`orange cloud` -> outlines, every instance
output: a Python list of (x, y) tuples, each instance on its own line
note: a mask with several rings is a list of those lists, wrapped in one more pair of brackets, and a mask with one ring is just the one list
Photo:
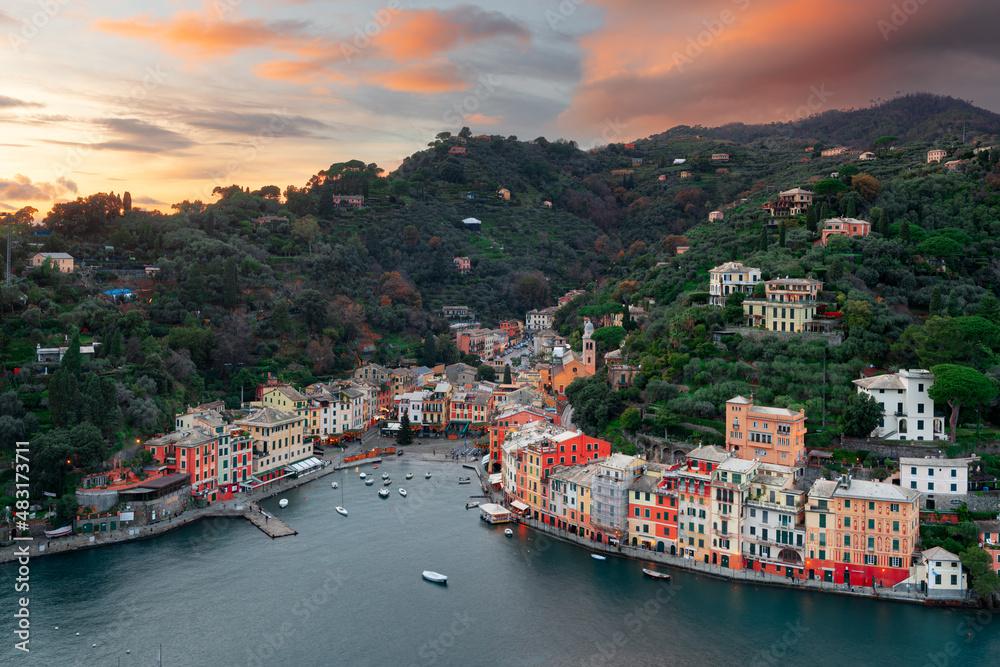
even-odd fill
[(457, 68), (448, 61), (442, 60), (432, 64), (422, 65), (414, 65), (375, 75), (371, 77), (372, 81), (390, 90), (422, 94), (438, 94), (465, 90), (467, 85), (458, 72)]

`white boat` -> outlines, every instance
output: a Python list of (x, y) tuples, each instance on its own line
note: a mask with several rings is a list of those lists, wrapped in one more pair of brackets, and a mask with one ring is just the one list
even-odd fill
[(337, 489), (339, 486), (339, 484), (335, 481), (331, 483), (331, 488), (333, 489)]
[(407, 491), (403, 488), (399, 488), (398, 491), (401, 496), (406, 497), (407, 495)]
[(479, 505), (478, 501), (474, 501), (466, 504), (466, 509), (470, 509), (471, 508), (476, 507)]
[(390, 485), (392, 482), (392, 480), (390, 479), (386, 479), (383, 481), (383, 485), (386, 486)]
[(379, 489), (378, 495), (383, 499), (388, 497), (389, 493), (388, 489), (384, 488), (380, 490)]
[(382, 479), (388, 479), (389, 476), (388, 473), (384, 472), (381, 475)]
[(369, 478), (365, 480), (365, 485), (370, 485), (368, 486), (374, 485), (375, 481), (376, 480), (372, 477)]
[(412, 473), (407, 473), (405, 477), (406, 480), (412, 479), (413, 475)]
[(289, 502), (287, 499), (281, 499), (279, 502), (279, 506), (283, 508), (287, 506)]
[(471, 479), (467, 477), (460, 477), (457, 483), (461, 485), (465, 484), (469, 484), (471, 483)]
[(337, 512), (345, 517), (349, 515), (346, 509), (340, 506), (337, 506), (336, 509)]
[(602, 561), (606, 561), (606, 557), (602, 555), (598, 554), (591, 554), (591, 557), (596, 560)]
[(47, 538), (52, 538), (64, 536), (69, 535), (73, 533), (73, 528), (71, 524), (66, 526), (52, 530), (45, 530), (44, 533)]
[(362, 480), (366, 478), (366, 473), (362, 472), (361, 472), (359, 476)]
[(504, 531), (505, 536), (510, 537), (514, 536), (513, 535), (513, 530), (507, 527)]
[(654, 578), (660, 579), (671, 580), (671, 574), (662, 573), (651, 569), (643, 568), (644, 575)]
[(430, 479), (432, 476), (433, 475), (429, 472), (428, 471), (425, 475), (425, 479)]
[(436, 572), (430, 571), (423, 571), (422, 575), (424, 579), (435, 583), (446, 584), (448, 577), (445, 575)]

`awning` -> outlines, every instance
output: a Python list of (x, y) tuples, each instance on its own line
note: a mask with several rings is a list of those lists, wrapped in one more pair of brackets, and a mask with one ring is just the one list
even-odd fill
[(322, 461), (314, 457), (310, 457), (301, 461), (290, 464), (285, 468), (286, 472), (302, 473), (311, 469), (322, 465)]
[(519, 512), (524, 512), (530, 510), (529, 506), (519, 501), (513, 501), (511, 504), (513, 508)]
[(502, 473), (495, 473), (488, 476), (490, 477), (488, 479), (490, 485), (498, 485), (502, 483)]
[(482, 457), (481, 463), (484, 467), (488, 465), (490, 460), (490, 455), (486, 455)]

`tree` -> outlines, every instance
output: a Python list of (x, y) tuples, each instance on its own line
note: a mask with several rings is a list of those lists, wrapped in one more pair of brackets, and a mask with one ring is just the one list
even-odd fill
[(307, 215), (296, 220), (292, 223), (291, 230), (292, 235), (305, 241), (310, 255), (312, 254), (312, 245), (320, 231), (318, 222), (313, 216)]
[(1000, 300), (991, 293), (987, 293), (980, 301), (978, 305), (977, 314), (981, 317), (995, 324), (1000, 325)]
[(681, 416), (661, 408), (658, 412), (655, 420), (656, 426), (664, 431), (664, 438), (668, 438), (669, 429), (673, 428), (679, 425), (681, 421)]
[(855, 393), (848, 398), (841, 419), (844, 434), (851, 437), (867, 437), (878, 425), (883, 416), (883, 408), (872, 396), (866, 393)]
[(480, 364), (477, 369), (476, 379), (482, 381), (493, 382), (496, 378), (496, 372), (492, 365), (486, 364)]
[(226, 308), (232, 309), (237, 305), (238, 299), (238, 271), (236, 257), (231, 257), (226, 260), (223, 270), (222, 301)]
[(877, 198), (881, 192), (881, 185), (879, 181), (869, 174), (862, 174), (852, 179), (852, 186), (856, 192), (862, 196), (866, 201), (870, 202)]
[(889, 149), (898, 138), (894, 136), (883, 136), (875, 140), (873, 147), (875, 153), (880, 156), (886, 155)]
[(289, 302), (285, 299), (280, 299), (275, 301), (272, 307), (271, 320), (272, 328), (280, 334), (285, 333), (289, 330), (290, 323), (289, 310)]
[(586, 378), (577, 378), (566, 389), (567, 398), (574, 408), (574, 421), (588, 434), (596, 437), (607, 427), (608, 423), (617, 417), (622, 411), (621, 399), (620, 395), (609, 387), (605, 376), (601, 374)]
[(123, 208), (124, 213), (129, 213), (132, 209), (132, 200), (130, 192), (126, 191), (123, 196), (122, 200)]
[(900, 237), (903, 242), (908, 245), (911, 243), (911, 237), (910, 224), (908, 220), (903, 220), (900, 226)]
[(52, 519), (51, 525), (54, 527), (61, 527), (69, 524), (76, 517), (79, 507), (75, 492), (63, 494), (55, 503), (55, 515)]
[(779, 231), (778, 229), (779, 237), (779, 246), (783, 248), (786, 246), (786, 224), (783, 219), (779, 224)]
[(883, 209), (880, 213), (877, 223), (877, 230), (884, 238), (888, 238), (889, 234), (889, 220), (887, 211)]
[(973, 545), (959, 554), (962, 565), (968, 571), (970, 578), (970, 586), (979, 596), (989, 597), (1000, 588), (1000, 579), (992, 567), (992, 555), (978, 546)]
[(60, 368), (64, 369), (68, 372), (79, 378), (82, 372), (82, 356), (80, 348), (80, 337), (79, 332), (74, 332), (67, 350), (60, 362)]
[(321, 331), (327, 323), (327, 301), (316, 289), (306, 289), (299, 296), (297, 302), (303, 313), (303, 318), (308, 328), (314, 331)]
[(929, 314), (932, 316), (941, 314), (942, 308), (942, 291), (940, 285), (935, 285), (931, 293), (929, 305)]
[(928, 390), (929, 397), (936, 402), (946, 402), (952, 410), (949, 421), (951, 432), (951, 443), (956, 441), (959, 412), (962, 406), (978, 405), (992, 400), (997, 394), (997, 385), (994, 381), (973, 368), (951, 364), (939, 364), (930, 368), (935, 377), (934, 383)]
[(848, 300), (846, 304), (846, 316), (845, 321), (849, 328), (857, 327), (862, 328), (867, 328), (871, 323), (873, 315), (871, 303), (866, 300)]
[(622, 428), (632, 433), (635, 433), (641, 425), (642, 419), (639, 411), (635, 408), (627, 408), (622, 414), (620, 418), (620, 423)]
[(815, 233), (818, 228), (818, 212), (816, 206), (809, 206), (806, 211), (806, 229), (810, 232)]
[(511, 369), (509, 364), (505, 364), (504, 369), (503, 384), (508, 385), (512, 384), (512, 378)]
[(408, 412), (404, 411), (400, 423), (400, 429), (396, 439), (397, 445), (404, 446), (412, 444), (413, 440), (413, 435), (410, 421), (408, 416)]
[(425, 365), (432, 366), (437, 363), (438, 357), (435, 338), (432, 332), (429, 329), (425, 334), (422, 355), (422, 360)]
[(954, 318), (960, 317), (963, 313), (962, 309), (959, 302), (959, 297), (956, 290), (952, 289), (949, 295), (947, 307), (947, 315)]
[(847, 187), (842, 181), (837, 178), (829, 178), (818, 181), (814, 186), (814, 193), (819, 196), (829, 198), (841, 192), (845, 191)]
[(607, 326), (596, 329), (591, 335), (592, 340), (602, 343), (610, 350), (618, 349), (626, 336), (626, 331), (624, 327), (616, 326)]

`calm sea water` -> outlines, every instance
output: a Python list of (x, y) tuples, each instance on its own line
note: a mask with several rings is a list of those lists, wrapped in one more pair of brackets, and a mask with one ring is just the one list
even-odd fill
[[(639, 562), (613, 558), (598, 563), (585, 550), (518, 527), (513, 538), (479, 520), (477, 510), (464, 508), (479, 487), (457, 485), (460, 467), (398, 460), (379, 467), (393, 477), (389, 499), (377, 498), (381, 483), (365, 487), (352, 468), (285, 493), (291, 504), (280, 510), (277, 497), (263, 505), (300, 532), (297, 536), (272, 540), (244, 520), (222, 519), (198, 524), (154, 540), (35, 560), (31, 567), (32, 651), (27, 655), (13, 649), (13, 593), (0, 596), (5, 610), (0, 665), (77, 665), (125, 666), (155, 665), (161, 644), (163, 667), (238, 665), (609, 665), (984, 665), (1000, 663), (1000, 616), (923, 608), (917, 606), (727, 583), (675, 570), (671, 584), (643, 578)], [(447, 587), (423, 581), (420, 573), (427, 568), (450, 576)], [(0, 567), (4, 590), (12, 590), (13, 568)], [(333, 511), (338, 503), (350, 510), (347, 519)], [(336, 479), (343, 489), (329, 488)]]

